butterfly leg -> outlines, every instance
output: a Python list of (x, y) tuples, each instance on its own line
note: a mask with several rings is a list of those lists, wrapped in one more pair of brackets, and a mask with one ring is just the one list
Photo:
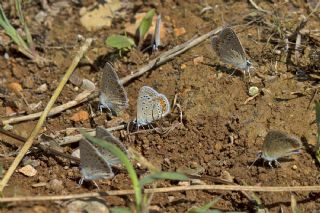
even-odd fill
[(272, 162), (273, 161), (268, 161), (269, 166), (273, 169)]
[(83, 177), (79, 180), (78, 187), (81, 187), (82, 183), (83, 185), (84, 177)]
[(276, 160), (275, 159), (275, 164), (277, 167), (281, 167), (281, 164)]
[(92, 182), (96, 187), (99, 191), (100, 189), (96, 182), (92, 180)]

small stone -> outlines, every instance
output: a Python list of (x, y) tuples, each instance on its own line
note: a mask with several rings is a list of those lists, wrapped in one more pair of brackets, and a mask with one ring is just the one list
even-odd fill
[(71, 155), (71, 156), (75, 157), (80, 158), (80, 149), (79, 148), (75, 150), (74, 150)]
[(193, 59), (193, 64), (196, 65), (203, 63), (204, 59), (204, 57), (203, 56), (199, 56)]
[(27, 165), (23, 167), (18, 170), (18, 171), (26, 176), (31, 177), (35, 176), (37, 174), (37, 170), (35, 169), (30, 165)]
[(84, 90), (93, 91), (95, 90), (95, 84), (91, 81), (87, 79), (83, 79), (82, 82), (81, 88)]
[(178, 184), (180, 186), (190, 186), (190, 182), (188, 181), (179, 181)]
[(258, 94), (259, 92), (259, 88), (255, 86), (251, 86), (253, 87), (250, 87), (248, 93), (250, 94), (248, 95), (252, 97)]
[(41, 85), (36, 89), (37, 94), (38, 93), (43, 93), (47, 91), (48, 90), (48, 86), (46, 83)]
[(89, 113), (87, 111), (81, 110), (78, 112), (74, 113), (70, 119), (71, 120), (75, 122), (85, 121), (89, 119)]
[(92, 198), (89, 200), (75, 200), (70, 202), (67, 206), (67, 212), (86, 212), (105, 213), (109, 213), (108, 207), (107, 206), (104, 200), (96, 198)]
[(297, 170), (298, 167), (295, 165), (293, 165), (292, 168), (293, 170)]
[(36, 21), (40, 24), (44, 22), (46, 17), (47, 17), (47, 13), (43, 11), (39, 11), (41, 12), (37, 12), (39, 13), (34, 17)]
[(173, 196), (168, 196), (168, 201), (170, 202), (174, 201), (175, 197)]
[(26, 88), (30, 88), (28, 89), (34, 88), (34, 80), (32, 76), (28, 76), (24, 78), (22, 84), (23, 82), (23, 86)]
[(9, 84), (8, 87), (10, 90), (17, 93), (22, 91), (23, 90), (21, 84), (20, 84), (16, 82), (13, 82)]
[(60, 180), (56, 179), (52, 179), (47, 185), (47, 188), (52, 190), (56, 192), (58, 192), (62, 190), (63, 188), (64, 190), (63, 182)]
[(185, 28), (183, 27), (179, 28), (175, 28), (174, 31), (175, 36), (179, 37), (180, 36), (185, 34), (186, 32)]

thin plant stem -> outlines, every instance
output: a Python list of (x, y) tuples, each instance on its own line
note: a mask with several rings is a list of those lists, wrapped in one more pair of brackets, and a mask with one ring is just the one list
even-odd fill
[[(314, 191), (312, 192), (320, 191), (320, 186), (317, 185), (313, 186), (251, 186), (229, 185), (192, 185), (190, 186), (177, 186), (161, 188), (144, 189), (144, 193), (148, 194), (153, 193), (163, 193), (183, 191), (198, 190), (228, 191), (240, 191), (263, 192), (276, 192), (280, 193), (287, 192), (305, 192), (310, 191), (308, 192)], [(101, 192), (84, 193), (80, 194), (62, 195), (50, 196), (52, 195), (44, 196), (28, 196), (14, 197), (0, 198), (0, 203), (8, 202), (29, 201), (47, 201), (64, 200), (84, 198), (91, 197), (116, 196), (130, 195), (135, 194), (135, 191), (130, 189), (131, 190), (116, 190)]]

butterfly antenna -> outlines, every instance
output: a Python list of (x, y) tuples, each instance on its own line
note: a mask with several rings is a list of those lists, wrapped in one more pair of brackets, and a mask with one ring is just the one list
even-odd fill
[(256, 161), (262, 157), (262, 152), (260, 151), (257, 156), (257, 157), (249, 167), (249, 171), (250, 169), (253, 165), (254, 165)]

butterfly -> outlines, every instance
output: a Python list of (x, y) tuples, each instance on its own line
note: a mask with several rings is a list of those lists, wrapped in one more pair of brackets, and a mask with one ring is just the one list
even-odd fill
[(274, 161), (278, 164), (280, 164), (277, 160), (280, 158), (287, 157), (293, 154), (301, 153), (300, 152), (301, 147), (302, 149), (302, 144), (300, 140), (296, 137), (292, 135), (287, 134), (283, 132), (274, 130), (270, 130), (267, 134), (264, 140), (263, 146), (261, 151), (258, 153), (258, 157), (255, 161), (260, 158), (261, 158), (269, 162), (269, 164), (272, 168), (271, 162)]
[(157, 17), (155, 29), (154, 34), (152, 40), (152, 49), (153, 51), (157, 51), (159, 46), (161, 45), (160, 36), (161, 20), (161, 15), (158, 15)]
[[(121, 163), (120, 159), (112, 154), (106, 149), (100, 146), (96, 146), (86, 139), (82, 139), (80, 142), (80, 165), (82, 177), (79, 183), (82, 184), (83, 180), (109, 179), (113, 177), (114, 175), (111, 167), (117, 165)], [(123, 151), (127, 156), (128, 154), (126, 147), (106, 129), (102, 127), (96, 127), (96, 138), (104, 140), (115, 145)]]
[(252, 68), (252, 63), (248, 60), (247, 60), (245, 52), (243, 47), (238, 37), (232, 28), (228, 27), (225, 27), (216, 37), (215, 35), (212, 39), (212, 46), (215, 51), (222, 61), (225, 63), (231, 64), (244, 72), (248, 72), (250, 77), (250, 68)]
[(138, 126), (146, 125), (165, 116), (170, 113), (170, 104), (168, 100), (165, 95), (159, 93), (152, 88), (148, 86), (143, 86), (139, 91), (139, 93), (137, 103), (137, 115), (136, 122)]
[(103, 109), (101, 108), (106, 108), (112, 112), (113, 113), (118, 114), (122, 111), (128, 107), (128, 102), (127, 94), (123, 86), (120, 84), (119, 79), (114, 68), (111, 64), (107, 62), (104, 67), (102, 71), (102, 78), (100, 88), (100, 97), (99, 95), (100, 103), (99, 107), (101, 111)]
[(99, 151), (91, 142), (86, 139), (81, 139), (80, 142), (80, 163), (81, 173), (82, 177), (79, 182), (80, 186), (82, 184), (84, 180), (110, 179), (110, 178), (114, 177), (114, 174), (111, 167), (109, 163), (102, 155)]

